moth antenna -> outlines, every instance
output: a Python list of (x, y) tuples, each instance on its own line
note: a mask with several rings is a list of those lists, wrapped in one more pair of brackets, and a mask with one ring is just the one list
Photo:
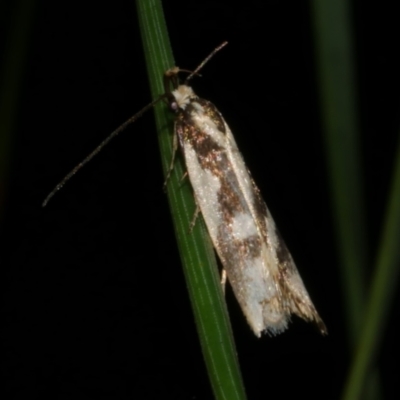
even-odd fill
[[(42, 207), (45, 207), (53, 196), (85, 165), (95, 156), (116, 136), (137, 119), (142, 116), (145, 112), (151, 108), (162, 99), (166, 98), (168, 95), (167, 93), (150, 103), (141, 110), (126, 121), (115, 130), (104, 140), (81, 162), (72, 169), (55, 187), (48, 195), (42, 203)], [(190, 80), (196, 75), (202, 76), (198, 73), (210, 59), (218, 52), (229, 43), (226, 41), (212, 51), (201, 63), (194, 71), (180, 70), (179, 71), (191, 73), (186, 80), (186, 84)]]
[(185, 72), (191, 75), (197, 75), (199, 77), (203, 76), (202, 75), (191, 70), (183, 69), (179, 68), (179, 72)]
[(45, 207), (53, 196), (84, 166), (95, 156), (115, 137), (120, 133), (129, 125), (133, 122), (140, 117), (157, 103), (166, 97), (166, 95), (162, 95), (147, 105), (135, 114), (122, 124), (116, 129), (105, 139), (85, 158), (68, 173), (55, 187), (48, 195), (42, 203), (42, 207)]
[(185, 82), (186, 83), (190, 80), (196, 75), (198, 75), (198, 73), (211, 58), (224, 47), (229, 43), (226, 41), (225, 41), (211, 52), (200, 64), (187, 78)]

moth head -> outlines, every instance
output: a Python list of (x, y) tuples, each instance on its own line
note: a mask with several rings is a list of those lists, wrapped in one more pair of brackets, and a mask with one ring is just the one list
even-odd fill
[(196, 97), (191, 87), (186, 85), (180, 85), (174, 90), (173, 90), (171, 94), (171, 98), (169, 103), (171, 110), (176, 112), (180, 109), (184, 110), (191, 100)]

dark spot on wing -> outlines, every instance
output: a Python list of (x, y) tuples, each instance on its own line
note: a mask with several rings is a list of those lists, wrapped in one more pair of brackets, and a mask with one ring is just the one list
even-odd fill
[(294, 263), (289, 251), (280, 233), (276, 227), (275, 229), (275, 233), (277, 237), (278, 241), (278, 245), (276, 251), (277, 257), (280, 265), (285, 274), (289, 272), (290, 273), (294, 271), (293, 267)]
[(205, 170), (209, 170), (215, 176), (219, 178), (221, 186), (218, 194), (218, 198), (225, 222), (229, 224), (236, 213), (249, 211), (244, 197), (240, 190), (240, 186), (227, 154), (227, 150), (219, 145), (210, 135), (200, 129), (193, 119), (192, 115), (198, 111), (195, 104), (196, 102), (203, 108), (204, 112), (213, 122), (222, 133), (225, 133), (225, 126), (222, 117), (213, 104), (206, 100), (196, 98), (184, 110), (180, 111), (177, 117), (176, 122), (177, 131), (182, 149), (185, 142), (190, 144), (195, 151), (200, 165)]
[(261, 241), (259, 236), (255, 235), (254, 235), (242, 240), (241, 248), (242, 246), (245, 252), (245, 255), (253, 259), (257, 258), (260, 256), (261, 250)]
[(198, 98), (197, 101), (203, 108), (205, 112), (215, 124), (218, 130), (225, 134), (226, 133), (225, 126), (223, 119), (221, 115), (215, 106), (210, 102), (206, 100)]

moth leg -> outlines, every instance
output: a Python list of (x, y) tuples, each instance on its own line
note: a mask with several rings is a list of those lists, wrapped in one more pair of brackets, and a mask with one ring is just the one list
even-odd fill
[(200, 211), (200, 207), (198, 205), (196, 200), (196, 207), (192, 220), (190, 224), (189, 232), (192, 233), (194, 227), (196, 223), (196, 221)]
[(221, 278), (221, 284), (223, 293), (225, 296), (225, 291), (227, 276), (226, 270), (224, 269), (222, 269)]
[(173, 137), (173, 141), (172, 156), (168, 172), (163, 185), (164, 190), (166, 190), (167, 184), (170, 178), (172, 171), (174, 167), (176, 154), (178, 149), (178, 139), (176, 134), (174, 134)]
[(180, 182), (181, 180), (181, 183), (184, 181), (188, 174), (187, 170), (182, 176)]

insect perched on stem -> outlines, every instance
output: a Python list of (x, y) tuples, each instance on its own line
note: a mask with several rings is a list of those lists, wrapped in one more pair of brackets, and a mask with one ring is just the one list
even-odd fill
[(214, 246), (223, 266), (223, 277), (227, 276), (235, 295), (255, 335), (259, 337), (262, 333), (277, 334), (286, 329), (292, 314), (316, 323), (322, 334), (326, 334), (327, 330), (308, 294), (292, 258), (276, 227), (272, 217), (245, 165), (230, 129), (221, 114), (211, 102), (198, 97), (188, 83), (218, 51), (228, 43), (224, 42), (211, 53), (187, 78), (183, 84), (179, 84), (179, 72), (188, 72), (175, 67), (166, 71), (164, 75), (165, 93), (142, 109), (119, 127), (65, 177), (46, 198), (43, 204), (44, 207), (58, 190), (81, 168), (88, 162), (113, 138), (162, 99), (166, 99), (170, 108), (175, 114), (175, 133), (173, 141), (173, 155), (167, 180), (172, 170), (177, 149), (181, 149), (198, 209), (203, 216)]

